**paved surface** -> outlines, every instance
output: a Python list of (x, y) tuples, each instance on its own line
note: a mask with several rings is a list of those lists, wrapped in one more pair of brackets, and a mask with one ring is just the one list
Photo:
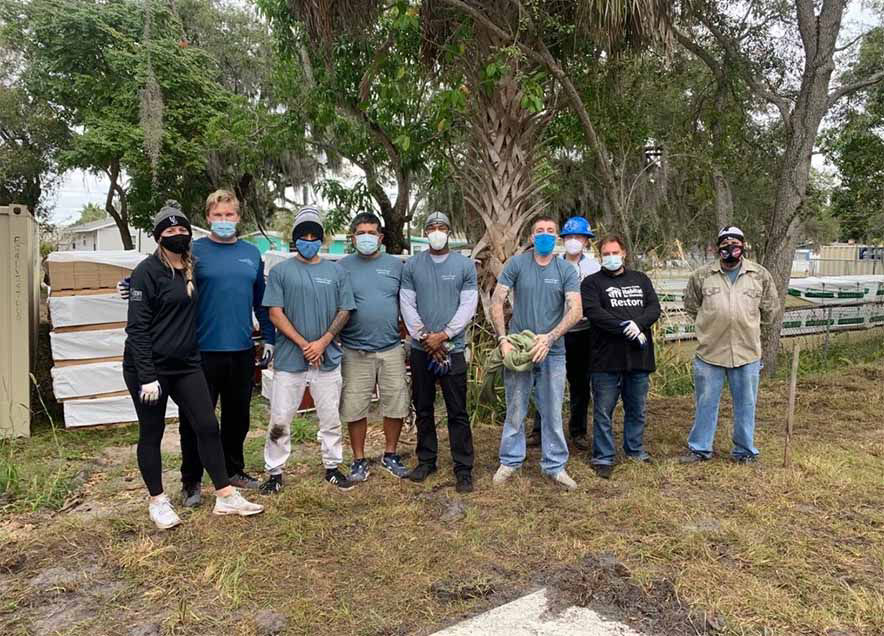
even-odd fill
[(588, 608), (572, 607), (557, 615), (547, 613), (547, 602), (546, 589), (538, 591), (450, 627), (437, 632), (432, 636), (631, 636), (650, 636), (636, 631), (622, 623), (608, 620)]

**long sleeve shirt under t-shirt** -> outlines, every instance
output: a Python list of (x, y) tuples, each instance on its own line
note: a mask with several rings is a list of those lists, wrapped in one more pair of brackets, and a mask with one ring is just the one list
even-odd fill
[(168, 375), (192, 372), (200, 368), (200, 355), (196, 333), (197, 321), (198, 289), (194, 287), (192, 295), (188, 296), (183, 271), (177, 270), (173, 271), (161, 262), (157, 255), (153, 254), (141, 262), (132, 273), (124, 355), (124, 370), (137, 373), (140, 384), (148, 384), (158, 379), (158, 375)]
[[(655, 370), (655, 361), (651, 327), (660, 317), (660, 305), (651, 281), (644, 273), (626, 269), (618, 276), (603, 269), (597, 273), (585, 278), (580, 286), (584, 313), (591, 323), (591, 372), (620, 372), (643, 371), (651, 372)], [(625, 321), (634, 321), (648, 340), (647, 345), (642, 349), (637, 339), (631, 340), (623, 333)]]

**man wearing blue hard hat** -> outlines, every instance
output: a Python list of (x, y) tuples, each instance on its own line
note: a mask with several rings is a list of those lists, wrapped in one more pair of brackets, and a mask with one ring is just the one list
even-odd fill
[[(566, 355), (566, 373), (569, 386), (570, 402), (569, 435), (575, 447), (580, 450), (588, 450), (589, 446), (587, 439), (587, 415), (590, 398), (590, 363), (591, 359), (590, 322), (584, 317), (565, 334), (564, 339)], [(594, 237), (589, 221), (581, 216), (574, 216), (567, 219), (559, 233), (564, 242), (565, 252), (561, 257), (575, 268), (580, 283), (590, 275), (600, 271), (600, 265), (591, 251), (590, 239)], [(532, 435), (528, 442), (529, 446), (539, 446), (541, 442), (541, 417), (538, 413)]]

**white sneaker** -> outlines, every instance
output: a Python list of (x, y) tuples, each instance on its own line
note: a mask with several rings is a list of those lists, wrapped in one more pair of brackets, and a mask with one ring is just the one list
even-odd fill
[(493, 485), (500, 485), (507, 481), (511, 477), (516, 473), (518, 469), (501, 464), (493, 477)]
[(264, 511), (264, 506), (259, 504), (252, 503), (248, 501), (240, 494), (238, 490), (234, 489), (230, 495), (224, 496), (216, 496), (213, 513), (217, 515), (230, 515), (249, 516), (258, 514)]
[(158, 529), (168, 529), (176, 526), (180, 524), (181, 520), (174, 510), (168, 497), (164, 493), (157, 498), (149, 501), (149, 516)]
[(567, 473), (564, 469), (554, 475), (548, 476), (554, 481), (561, 485), (565, 488), (569, 490), (574, 490), (577, 488), (577, 484)]

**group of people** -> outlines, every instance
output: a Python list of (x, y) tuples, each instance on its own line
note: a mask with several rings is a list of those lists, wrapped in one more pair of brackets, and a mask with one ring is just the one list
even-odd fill
[[(178, 207), (167, 203), (153, 219), (157, 251), (137, 266), (128, 284), (129, 310), (123, 372), (139, 416), (138, 463), (150, 495), (149, 516), (160, 529), (181, 523), (161, 482), (160, 449), (168, 397), (180, 407), (182, 505), (199, 506), (204, 468), (215, 486), (215, 514), (259, 514), (264, 508), (242, 497), (239, 488), (271, 495), (283, 489), (283, 469), (291, 453), (291, 424), (308, 387), (315, 406), (325, 482), (346, 491), (370, 477), (365, 445), (371, 399), (378, 389), (386, 448), (379, 465), (395, 477), (422, 482), (437, 470), (438, 445), (434, 408), (438, 385), (445, 403), (456, 492), (472, 492), (474, 451), (467, 404), (466, 330), (478, 307), (477, 270), (472, 260), (449, 249), (450, 221), (441, 211), (428, 215), (423, 227), (430, 248), (404, 261), (383, 251), (383, 223), (372, 213), (357, 214), (350, 226), (354, 252), (336, 263), (319, 257), (325, 234), (318, 210), (307, 206), (296, 215), (292, 235), (295, 255), (271, 269), (266, 281), (258, 248), (235, 238), (240, 206), (234, 194), (221, 190), (207, 197), (206, 214), (212, 234), (191, 243), (191, 224)], [(649, 277), (626, 267), (626, 244), (616, 235), (599, 240), (597, 261), (589, 244), (594, 235), (586, 218), (572, 216), (559, 230), (556, 219), (542, 215), (532, 223), (530, 248), (506, 261), (492, 296), (490, 313), (498, 341), (495, 356), (502, 367), (507, 409), (493, 484), (500, 487), (522, 467), (529, 442), (525, 426), (532, 395), (537, 411), (532, 439), (541, 449), (540, 470), (555, 483), (571, 491), (578, 486), (565, 469), (570, 455), (561, 417), (566, 378), (570, 387), (570, 439), (577, 450), (588, 450), (587, 411), (594, 404), (590, 464), (600, 477), (610, 478), (617, 460), (612, 418), (618, 400), (624, 407), (623, 451), (629, 460), (651, 462), (644, 444), (646, 400), (655, 363), (652, 327), (660, 315), (660, 304)], [(739, 228), (727, 227), (718, 234), (719, 261), (692, 273), (685, 296), (685, 310), (696, 322), (698, 345), (694, 366), (697, 409), (684, 463), (711, 459), (721, 391), (726, 377), (734, 400), (734, 460), (755, 461), (754, 416), (761, 357), (760, 326), (776, 310), (777, 298), (770, 273), (743, 256), (746, 240)], [(269, 424), (264, 449), (266, 479), (261, 483), (246, 472), (243, 458), (254, 367), (253, 312), (261, 326), (264, 363), (273, 363)], [(416, 466), (406, 468), (398, 451), (400, 432), (413, 403), (417, 427)], [(348, 429), (353, 461), (344, 473), (342, 419)], [(411, 396), (400, 329), (400, 317), (407, 331)], [(566, 250), (559, 257), (554, 250), (560, 237)], [(221, 425), (214, 414), (220, 399)], [(507, 299), (513, 308), (507, 325)]]

